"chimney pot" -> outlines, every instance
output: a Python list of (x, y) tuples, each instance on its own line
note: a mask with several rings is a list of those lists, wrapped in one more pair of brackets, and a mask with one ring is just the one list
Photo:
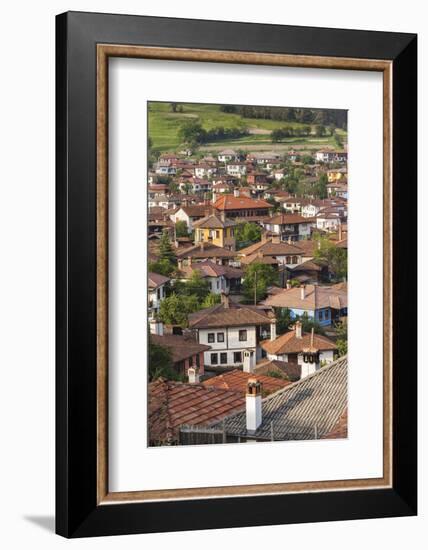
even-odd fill
[(306, 296), (306, 291), (305, 293), (306, 288), (305, 285), (302, 285), (301, 288), (301, 300), (304, 300)]
[(302, 323), (299, 321), (298, 320), (295, 324), (295, 326), (296, 338), (301, 339), (302, 337)]
[(238, 188), (235, 188), (234, 191), (234, 197), (238, 197), (240, 196), (240, 192)]
[(229, 297), (228, 294), (223, 291), (221, 293), (221, 302), (226, 310), (227, 309), (230, 307)]
[(197, 367), (189, 367), (187, 372), (188, 376), (188, 380), (189, 384), (199, 384), (200, 381), (199, 376), (199, 368)]
[(257, 379), (252, 377), (248, 379), (246, 397), (246, 427), (248, 431), (253, 432), (258, 429), (262, 422), (262, 399), (261, 392), (262, 388), (261, 384)]

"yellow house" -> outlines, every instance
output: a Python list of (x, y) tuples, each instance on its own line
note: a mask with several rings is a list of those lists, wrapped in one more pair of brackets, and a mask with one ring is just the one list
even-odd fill
[(327, 171), (327, 176), (329, 184), (330, 183), (334, 183), (340, 180), (345, 179), (346, 179), (347, 174), (346, 170), (342, 169), (332, 169)]
[(235, 239), (234, 230), (237, 224), (233, 220), (225, 219), (223, 215), (212, 214), (194, 223), (193, 226), (195, 233), (195, 245), (204, 242), (210, 243), (223, 248), (227, 248), (231, 250), (235, 250)]

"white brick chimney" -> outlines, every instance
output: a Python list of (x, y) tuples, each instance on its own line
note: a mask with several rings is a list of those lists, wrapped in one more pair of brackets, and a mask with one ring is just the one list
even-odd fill
[(255, 378), (249, 378), (247, 383), (246, 400), (246, 429), (252, 432), (256, 431), (262, 423), (262, 406), (261, 383)]
[(306, 286), (303, 284), (301, 287), (301, 300), (304, 300), (306, 296)]
[(272, 341), (276, 339), (276, 319), (271, 319), (270, 328), (270, 340)]
[(302, 323), (299, 321), (298, 320), (295, 324), (295, 328), (296, 338), (301, 339), (302, 339)]
[(238, 188), (234, 188), (234, 197), (238, 197), (240, 196), (240, 192)]
[(199, 368), (197, 367), (189, 367), (187, 372), (188, 376), (188, 380), (189, 384), (199, 384), (200, 380), (199, 375)]
[(248, 349), (247, 349), (243, 351), (243, 371), (245, 372), (252, 373), (254, 369), (255, 363), (255, 354), (254, 350)]
[(215, 203), (217, 199), (217, 195), (216, 192), (213, 192), (212, 195), (212, 204), (214, 204)]

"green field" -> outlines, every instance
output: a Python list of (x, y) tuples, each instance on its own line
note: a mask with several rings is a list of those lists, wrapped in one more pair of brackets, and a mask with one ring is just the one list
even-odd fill
[[(183, 108), (183, 112), (172, 112), (170, 103), (156, 102), (149, 102), (148, 107), (149, 137), (151, 138), (153, 150), (161, 152), (167, 151), (172, 152), (176, 151), (182, 147), (178, 134), (180, 126), (187, 120), (198, 119), (206, 131), (219, 126), (226, 128), (246, 128), (250, 131), (250, 135), (238, 138), (204, 144), (199, 149), (209, 151), (218, 151), (227, 147), (252, 150), (271, 150), (280, 149), (285, 150), (291, 147), (303, 149), (315, 149), (326, 146), (335, 146), (333, 137), (325, 137), (321, 138), (314, 136), (290, 138), (278, 144), (272, 144), (269, 135), (272, 130), (278, 128), (295, 128), (305, 126), (304, 124), (265, 119), (245, 118), (238, 114), (221, 112), (219, 105), (205, 104), (178, 104)], [(340, 134), (346, 138), (346, 131), (337, 130)]]

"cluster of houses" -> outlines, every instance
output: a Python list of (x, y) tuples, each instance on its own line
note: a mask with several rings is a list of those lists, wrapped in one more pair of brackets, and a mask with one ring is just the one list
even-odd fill
[[(328, 266), (317, 260), (316, 252), (320, 245), (319, 235), (323, 235), (335, 247), (347, 250), (347, 152), (328, 150), (314, 152), (311, 163), (302, 164), (300, 152), (290, 151), (284, 155), (273, 153), (239, 153), (229, 149), (194, 160), (190, 154), (162, 154), (149, 174), (148, 255), (150, 263), (159, 260), (159, 243), (165, 232), (169, 236), (177, 261), (177, 272), (170, 276), (148, 272), (148, 313), (151, 341), (169, 350), (175, 371), (182, 380), (159, 378), (149, 382), (149, 445), (164, 445), (333, 438), (347, 437), (347, 358), (339, 354), (335, 331), (337, 321), (347, 322), (347, 281), (329, 281)], [(215, 304), (189, 314), (186, 328), (166, 325), (159, 318), (160, 305), (176, 280), (189, 281), (195, 272), (207, 282), (211, 293), (219, 297)], [(267, 295), (251, 304), (242, 302), (242, 288), (248, 267), (253, 264), (267, 264), (276, 271), (278, 283), (268, 288)], [(325, 172), (327, 179), (327, 198), (321, 199), (309, 196), (301, 197), (290, 194), (278, 183), (285, 181), (290, 166), (301, 168), (306, 177), (316, 180)], [(260, 227), (260, 241), (236, 244), (239, 227), (250, 222)], [(278, 316), (285, 312), (290, 316), (290, 325), (278, 335)], [(303, 330), (302, 319), (314, 320), (324, 333)]]

